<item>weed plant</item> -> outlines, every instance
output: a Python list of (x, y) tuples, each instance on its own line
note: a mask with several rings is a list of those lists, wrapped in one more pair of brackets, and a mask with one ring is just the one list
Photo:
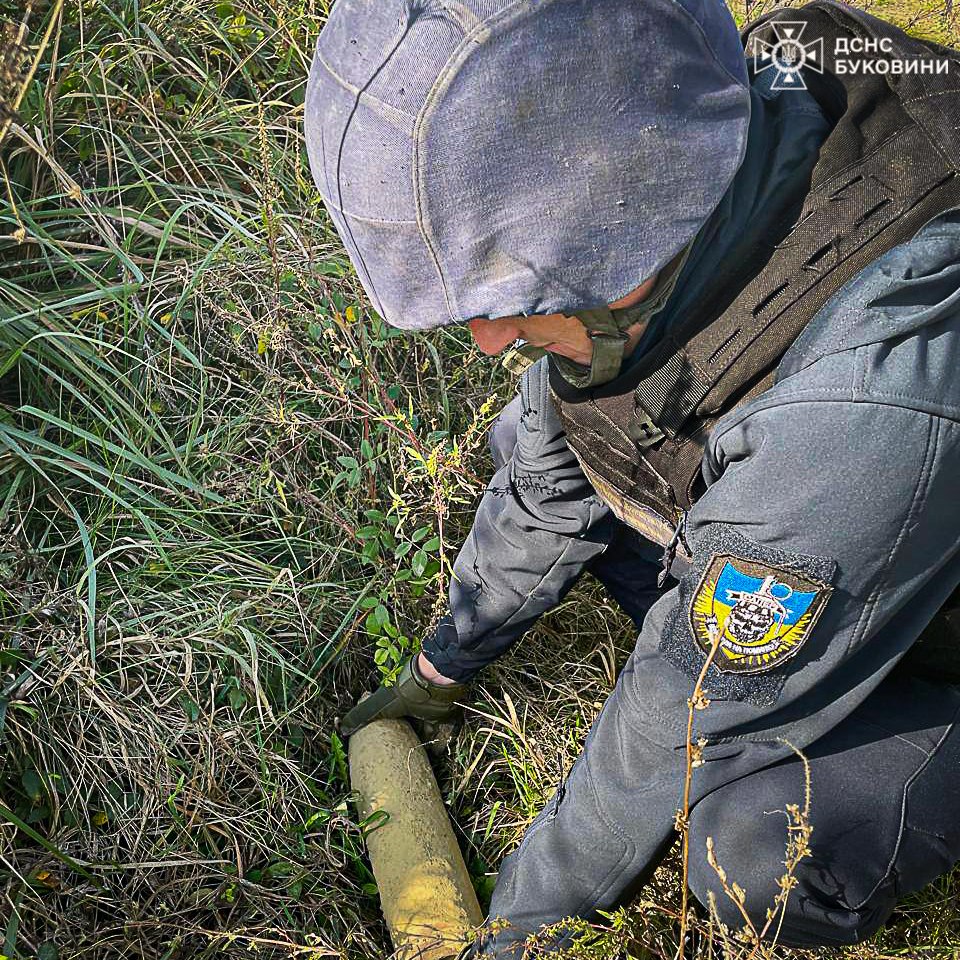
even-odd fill
[[(323, 0), (36, 0), (0, 0), (0, 561), (0, 954), (13, 958), (384, 957), (389, 951), (335, 723), (362, 690), (391, 675), (442, 610), (449, 570), (490, 467), (484, 433), (514, 387), (503, 370), (476, 354), (460, 328), (412, 338), (393, 332), (371, 313), (309, 179), (302, 139), (303, 94), (313, 43), (329, 9)], [(569, 768), (632, 643), (632, 629), (595, 585), (586, 583), (476, 684), (468, 728), (437, 768), (479, 890), (488, 897), (494, 870)], [(635, 904), (610, 918), (584, 956), (672, 957), (677, 949), (681, 881), (671, 859)], [(875, 942), (839, 954), (851, 958), (960, 956), (956, 875), (909, 901)], [(947, 40), (950, 26), (930, 4), (882, 8), (920, 32)], [(692, 928), (688, 956), (708, 954), (702, 923)]]

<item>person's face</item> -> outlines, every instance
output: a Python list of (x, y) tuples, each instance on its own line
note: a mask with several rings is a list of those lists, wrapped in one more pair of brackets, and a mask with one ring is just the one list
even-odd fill
[[(592, 344), (587, 331), (578, 319), (560, 314), (515, 316), (490, 320), (478, 318), (468, 322), (473, 338), (482, 352), (489, 355), (497, 355), (518, 339), (588, 366), (592, 357)], [(609, 305), (613, 309), (630, 307), (642, 301), (653, 289), (659, 275), (655, 274), (629, 294)], [(628, 328), (624, 354), (628, 354), (634, 349), (646, 324), (639, 323)]]

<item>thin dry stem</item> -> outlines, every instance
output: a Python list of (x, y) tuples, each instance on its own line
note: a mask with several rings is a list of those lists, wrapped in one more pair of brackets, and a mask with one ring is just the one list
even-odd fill
[(703, 683), (718, 651), (722, 634), (716, 623), (708, 623), (707, 627), (711, 642), (711, 646), (697, 679), (688, 702), (688, 712), (686, 734), (686, 758), (682, 810), (678, 812), (677, 827), (681, 833), (682, 851), (682, 863), (681, 880), (682, 888), (680, 937), (677, 954), (677, 960), (682, 960), (686, 951), (686, 937), (688, 925), (689, 888), (688, 883), (689, 859), (689, 832), (690, 798), (694, 764), (696, 756), (693, 736), (695, 711), (704, 709), (710, 704), (703, 691)]

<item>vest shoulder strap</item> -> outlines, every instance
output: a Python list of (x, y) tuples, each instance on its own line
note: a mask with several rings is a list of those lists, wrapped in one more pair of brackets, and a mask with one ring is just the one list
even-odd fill
[(935, 51), (891, 25), (829, 0), (817, 0), (800, 9), (777, 10), (744, 30), (744, 43), (776, 37), (775, 27), (782, 20), (804, 23), (803, 38), (823, 38), (824, 74), (811, 73), (810, 89), (829, 113), (842, 109), (812, 172), (810, 188), (793, 223), (782, 223), (773, 247), (758, 247), (715, 294), (713, 311), (688, 318), (636, 370), (635, 400), (668, 437), (677, 437), (691, 415), (710, 416), (723, 409), (733, 397), (775, 365), (812, 316), (850, 279), (894, 244), (908, 238), (931, 217), (960, 199), (957, 165), (960, 154), (960, 95), (949, 89), (949, 77), (927, 74), (865, 74), (845, 77), (842, 83), (835, 71), (840, 39), (889, 40), (880, 56), (889, 59), (929, 58)]

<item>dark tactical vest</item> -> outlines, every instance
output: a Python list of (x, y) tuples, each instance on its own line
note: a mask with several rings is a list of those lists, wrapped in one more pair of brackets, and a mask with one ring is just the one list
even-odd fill
[[(805, 83), (833, 126), (821, 148), (806, 194), (785, 202), (776, 229), (715, 281), (693, 313), (674, 322), (654, 348), (614, 381), (590, 390), (575, 390), (551, 364), (551, 389), (569, 444), (595, 489), (617, 516), (649, 538), (688, 556), (680, 531), (683, 516), (701, 492), (700, 466), (706, 438), (720, 416), (771, 386), (781, 357), (827, 300), (857, 273), (891, 248), (910, 239), (925, 222), (960, 201), (960, 51), (913, 39), (894, 26), (831, 0), (817, 0), (801, 8), (777, 10), (747, 26), (741, 35), (746, 49), (752, 53), (754, 33), (771, 44), (777, 41), (771, 25), (776, 21), (805, 22), (804, 42), (823, 37), (824, 73), (803, 69)], [(836, 59), (864, 59), (864, 53), (835, 55), (854, 39), (853, 51), (882, 42), (887, 51), (871, 56), (889, 61), (950, 60), (948, 73), (836, 73)]]

